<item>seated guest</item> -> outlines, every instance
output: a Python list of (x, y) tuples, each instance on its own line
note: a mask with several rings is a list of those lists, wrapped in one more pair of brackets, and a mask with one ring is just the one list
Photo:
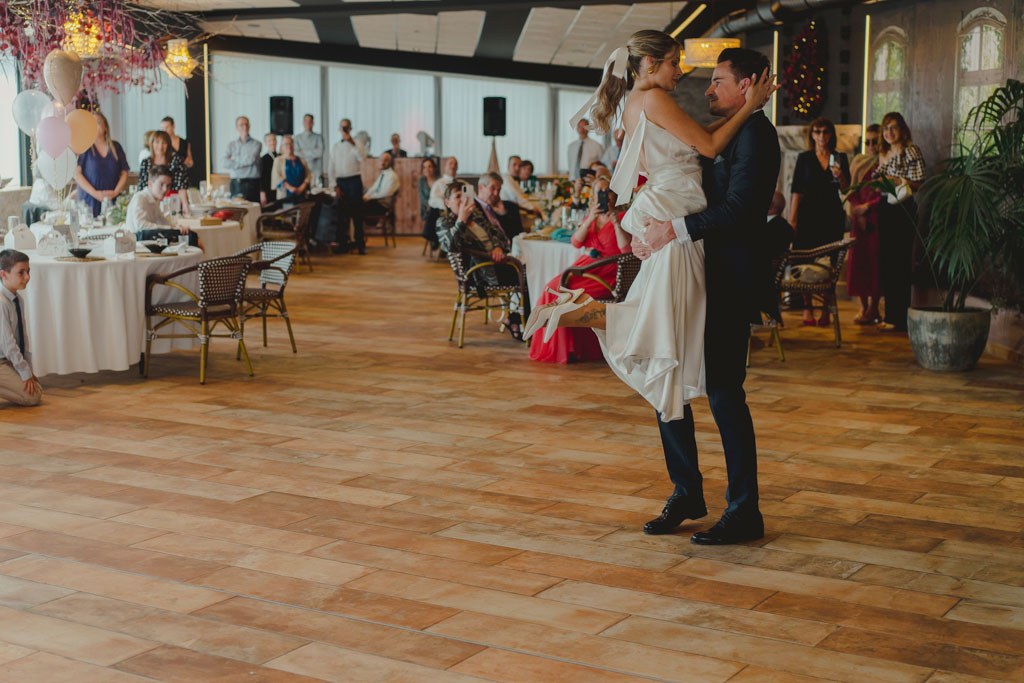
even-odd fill
[(288, 135), (284, 135), (281, 142), (281, 153), (274, 161), (271, 173), (271, 185), (276, 191), (277, 199), (292, 203), (299, 201), (305, 196), (310, 184), (311, 175), (305, 160), (295, 154), (293, 138)]
[(428, 204), (439, 211), (443, 211), (446, 207), (446, 203), (444, 199), (445, 192), (448, 187), (455, 179), (458, 169), (458, 164), (457, 159), (453, 156), (445, 159), (442, 163), (442, 174), (438, 180), (433, 183)]
[(391, 137), (392, 148), (388, 152), (392, 157), (392, 159), (403, 158), (408, 157), (408, 153), (400, 147), (400, 137), (398, 133), (394, 133)]
[(191, 233), (187, 227), (175, 228), (161, 211), (160, 202), (168, 193), (172, 180), (170, 169), (166, 166), (154, 166), (149, 169), (147, 188), (135, 193), (128, 205), (126, 212), (125, 229), (136, 234), (137, 239), (156, 239), (161, 237), (171, 240), (177, 240), (179, 234), (189, 234), (188, 243), (199, 247), (198, 239), (195, 233)]
[(260, 202), (262, 206), (266, 208), (275, 203), (275, 190), (271, 181), (272, 171), (275, 159), (280, 155), (276, 152), (277, 144), (277, 139), (275, 133), (267, 133), (264, 138), (264, 145), (268, 151), (261, 157), (260, 166)]
[(30, 280), (29, 256), (19, 251), (6, 249), (0, 252), (0, 279), (3, 296), (0, 300), (0, 356), (0, 398), (22, 406), (34, 406), (40, 403), (42, 395), (41, 386), (31, 367), (31, 349), (26, 316), (27, 312), (23, 292)]
[[(591, 195), (588, 214), (572, 237), (572, 244), (578, 248), (588, 248), (588, 252), (577, 259), (572, 266), (585, 266), (603, 258), (630, 251), (630, 236), (619, 225), (620, 215), (614, 211), (615, 195), (608, 190), (609, 178), (605, 174), (594, 183), (595, 192)], [(529, 357), (535, 361), (565, 364), (571, 361), (588, 361), (601, 360), (603, 356), (597, 337), (587, 328), (559, 327), (548, 341), (544, 342), (542, 332), (532, 336)], [(596, 299), (608, 299), (611, 293), (595, 279), (573, 276), (566, 285), (573, 289), (584, 289), (587, 294)], [(617, 273), (617, 263), (609, 263), (588, 272), (614, 286)], [(538, 305), (549, 303), (556, 298), (547, 289), (558, 291), (561, 279), (560, 274), (546, 285), (545, 291), (538, 301)]]
[(782, 215), (786, 204), (785, 197), (779, 192), (775, 192), (768, 210), (766, 229), (755, 236), (756, 252), (760, 257), (757, 267), (761, 270), (757, 279), (766, 285), (757, 291), (763, 292), (760, 305), (761, 310), (775, 320), (781, 323), (781, 313), (779, 309), (779, 299), (773, 279), (774, 275), (773, 262), (788, 251), (795, 235), (794, 229)]
[(503, 201), (500, 196), (502, 185), (502, 177), (496, 173), (491, 172), (481, 175), (478, 182), (478, 193), (476, 199), (488, 220), (497, 225), (504, 231), (510, 243), (512, 239), (523, 231), (521, 218), (517, 204), (510, 201)]
[(524, 211), (542, 218), (543, 213), (539, 205), (526, 195), (519, 182), (519, 174), (522, 161), (519, 156), (514, 155), (509, 158), (507, 172), (502, 177), (501, 199), (516, 204)]
[[(479, 269), (470, 275), (471, 281), (478, 289), (479, 296), (484, 296), (483, 288), (489, 286), (506, 286), (519, 285), (519, 274), (511, 264), (516, 264), (525, 275), (522, 265), (509, 255), (511, 245), (509, 239), (502, 228), (485, 215), (482, 205), (464, 193), (464, 184), (460, 181), (452, 181), (445, 190), (445, 211), (438, 220), (437, 231), (441, 249), (450, 254), (457, 254), (466, 249), (487, 253), (494, 266)], [(509, 328), (513, 336), (520, 335), (522, 321), (516, 312), (509, 318)], [(483, 257), (469, 256), (467, 268), (483, 261)], [(522, 304), (525, 315), (529, 315), (529, 296)]]
[(431, 189), (439, 176), (436, 162), (432, 157), (425, 157), (421, 163), (421, 175), (418, 182), (420, 209), (420, 214), (423, 224), (422, 235), (430, 244), (432, 249), (438, 248), (435, 226), (439, 211), (429, 205)]
[(376, 180), (363, 195), (364, 215), (381, 215), (393, 208), (394, 198), (399, 189), (399, 177), (392, 167), (392, 158), (390, 154), (385, 152), (380, 156), (381, 170)]
[[(34, 222), (42, 221), (44, 214), (48, 211), (59, 209), (62, 205), (62, 200), (46, 180), (39, 175), (38, 160), (32, 167), (34, 179), (28, 201), (24, 202), (21, 206), (21, 214), (23, 222), (30, 227)], [(60, 196), (69, 196), (74, 188), (74, 182), (69, 182), (60, 192)]]
[(144, 190), (148, 185), (150, 169), (156, 166), (164, 166), (170, 169), (172, 181), (168, 196), (175, 194), (180, 198), (182, 214), (188, 214), (187, 184), (188, 180), (187, 171), (181, 158), (173, 154), (169, 135), (163, 131), (154, 131), (150, 143), (150, 156), (141, 162), (138, 177), (138, 190)]
[(531, 193), (537, 189), (538, 180), (534, 172), (534, 165), (532, 161), (528, 160), (522, 160), (520, 164), (520, 169), (518, 175), (518, 180), (522, 188)]
[(138, 161), (140, 165), (144, 159), (148, 159), (151, 154), (151, 149), (150, 149), (153, 136), (156, 131), (154, 130), (144, 132), (143, 142), (143, 146), (138, 155)]

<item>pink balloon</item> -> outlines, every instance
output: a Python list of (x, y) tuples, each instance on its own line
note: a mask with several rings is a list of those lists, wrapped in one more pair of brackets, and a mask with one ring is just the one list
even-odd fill
[(71, 129), (62, 117), (50, 116), (42, 119), (37, 129), (37, 140), (40, 148), (51, 158), (56, 159), (67, 149), (71, 139)]

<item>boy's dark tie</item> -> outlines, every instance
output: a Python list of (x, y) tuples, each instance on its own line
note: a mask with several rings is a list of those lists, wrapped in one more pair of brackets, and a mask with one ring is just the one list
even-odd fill
[(25, 349), (23, 319), (20, 303), (20, 300), (18, 296), (14, 294), (13, 301), (17, 316), (16, 339), (20, 352), (24, 355)]

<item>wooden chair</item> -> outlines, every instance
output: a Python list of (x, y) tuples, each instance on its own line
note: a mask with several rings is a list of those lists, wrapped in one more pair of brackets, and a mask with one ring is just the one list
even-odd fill
[[(145, 296), (146, 332), (146, 346), (143, 370), (143, 376), (148, 377), (152, 340), (162, 338), (198, 338), (201, 345), (200, 366), (200, 383), (205, 384), (210, 338), (225, 337), (238, 340), (238, 355), (244, 357), (250, 376), (254, 374), (244, 343), (239, 313), (247, 274), (252, 264), (250, 258), (233, 256), (205, 261), (164, 275), (154, 274), (147, 275)], [(160, 304), (152, 303), (152, 291), (158, 285), (173, 287), (188, 296), (189, 300)], [(198, 270), (198, 295), (172, 280), (177, 277)], [(180, 323), (190, 330), (192, 334), (158, 334), (161, 329), (176, 322)], [(219, 323), (227, 329), (226, 334), (213, 334)], [(162, 319), (154, 325), (154, 318)]]
[[(642, 262), (631, 253), (627, 252), (599, 259), (585, 266), (572, 266), (563, 271), (560, 282), (561, 287), (567, 287), (570, 280), (575, 277), (586, 278), (597, 282), (609, 291), (607, 296), (596, 300), (602, 303), (617, 303), (623, 301), (638, 273)], [(614, 286), (591, 272), (596, 269), (612, 263), (616, 263), (616, 278)]]
[[(794, 250), (789, 253), (790, 276), (782, 279), (780, 285), (780, 290), (798, 296), (811, 297), (810, 309), (827, 309), (831, 314), (834, 331), (835, 347), (841, 347), (841, 333), (836, 301), (836, 286), (843, 268), (846, 255), (850, 247), (856, 240), (851, 237), (810, 250)], [(825, 271), (817, 281), (801, 280), (798, 265), (811, 265), (815, 271)], [(827, 265), (820, 262), (827, 259)]]
[(242, 306), (239, 316), (243, 334), (246, 321), (252, 318), (262, 318), (263, 346), (267, 347), (267, 317), (282, 317), (286, 324), (293, 352), (298, 353), (289, 316), (284, 299), (284, 292), (290, 274), (295, 265), (297, 246), (296, 242), (281, 241), (265, 241), (241, 251), (233, 256), (247, 257), (258, 252), (261, 258), (252, 263), (248, 273), (258, 273), (260, 288), (245, 287), (242, 294)]
[(239, 223), (240, 228), (244, 228), (244, 221), (248, 212), (248, 208), (234, 207), (217, 208), (215, 213), (227, 214), (225, 220), (235, 221)]
[[(457, 326), (459, 330), (458, 348), (462, 348), (464, 344), (466, 314), (470, 311), (484, 310), (484, 324), (488, 324), (491, 310), (500, 310), (506, 318), (515, 310), (522, 317), (527, 294), (524, 268), (521, 262), (510, 256), (505, 258), (502, 265), (508, 265), (515, 269), (518, 276), (518, 283), (514, 285), (502, 285), (477, 287), (471, 275), (475, 272), (487, 267), (493, 267), (495, 263), (487, 252), (465, 249), (460, 253), (449, 253), (448, 257), (457, 282), (458, 287), (449, 337), (449, 341), (453, 341)], [(471, 255), (483, 260), (467, 268), (468, 259)]]
[(385, 208), (384, 213), (368, 213), (363, 215), (363, 221), (364, 235), (369, 235), (371, 230), (376, 230), (383, 236), (385, 248), (387, 245), (389, 237), (393, 247), (397, 248), (395, 217), (394, 213), (397, 196), (397, 194), (386, 200), (378, 200), (374, 202)]
[[(777, 303), (771, 311), (762, 310), (762, 325), (751, 325), (752, 330), (756, 327), (770, 329), (769, 344), (775, 345), (781, 363), (786, 361), (781, 341), (781, 330), (782, 322), (781, 313)], [(778, 302), (781, 298), (780, 286), (790, 261), (790, 252), (788, 250), (772, 261), (772, 274), (771, 285), (774, 292), (774, 300)], [(748, 338), (748, 345), (746, 363), (746, 368), (751, 366), (751, 344), (752, 338)]]
[[(262, 240), (278, 241), (279, 240), (292, 241), (296, 243), (298, 256), (304, 259), (311, 273), (313, 269), (310, 257), (309, 242), (309, 231), (314, 212), (319, 206), (318, 202), (304, 201), (275, 212), (262, 214), (257, 221), (257, 236)], [(299, 271), (299, 265), (297, 261), (295, 271)]]

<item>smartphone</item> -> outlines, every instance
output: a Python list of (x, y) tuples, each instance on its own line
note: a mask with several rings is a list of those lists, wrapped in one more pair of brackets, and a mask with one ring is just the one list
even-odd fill
[(580, 177), (585, 180), (590, 177), (596, 176), (596, 171), (593, 169), (581, 169), (580, 173)]
[(609, 208), (609, 190), (599, 190), (597, 194), (597, 202), (598, 210), (602, 213), (608, 212)]
[(835, 154), (833, 153), (834, 154), (830, 154), (829, 165), (830, 167), (834, 167), (836, 164), (835, 158)]

